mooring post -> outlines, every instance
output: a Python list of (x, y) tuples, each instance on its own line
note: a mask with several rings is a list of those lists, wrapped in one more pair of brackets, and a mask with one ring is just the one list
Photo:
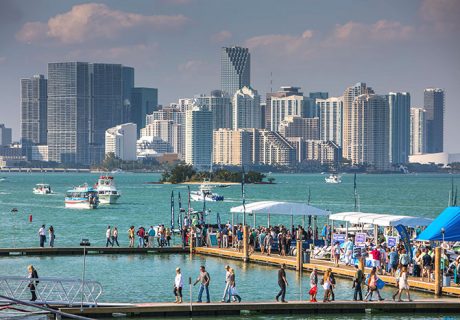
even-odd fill
[(300, 230), (297, 231), (296, 240), (296, 269), (298, 272), (302, 272), (303, 266), (303, 254), (302, 250), (303, 248), (302, 236), (300, 232)]
[(249, 226), (245, 225), (243, 227), (243, 260), (244, 262), (248, 262), (249, 260), (249, 246), (248, 242), (249, 238), (248, 236), (249, 232), (248, 227)]
[(190, 248), (190, 254), (193, 254), (194, 253), (193, 242), (193, 238), (194, 234), (193, 232), (193, 228), (190, 228), (189, 246)]
[(441, 254), (442, 250), (441, 247), (436, 247), (435, 250), (435, 269), (434, 273), (435, 279), (435, 296), (441, 296), (442, 294), (442, 279), (441, 260)]

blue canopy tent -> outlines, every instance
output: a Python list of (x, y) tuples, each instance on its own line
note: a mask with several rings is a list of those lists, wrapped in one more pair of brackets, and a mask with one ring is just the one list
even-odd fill
[[(418, 236), (416, 240), (433, 241), (460, 241), (460, 207), (448, 207)], [(442, 233), (442, 229), (444, 229), (444, 236)]]

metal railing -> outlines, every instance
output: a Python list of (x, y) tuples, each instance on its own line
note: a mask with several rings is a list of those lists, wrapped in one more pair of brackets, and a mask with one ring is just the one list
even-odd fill
[(50, 304), (71, 306), (78, 305), (92, 306), (96, 307), (98, 298), (102, 295), (103, 289), (100, 283), (96, 281), (83, 281), (76, 279), (67, 279), (51, 277), (41, 277), (37, 279), (13, 276), (0, 276), (0, 295), (5, 296), (19, 300), (26, 301), (30, 300), (31, 296), (29, 285), (33, 280), (36, 283), (35, 288), (37, 299), (34, 303), (41, 304)]

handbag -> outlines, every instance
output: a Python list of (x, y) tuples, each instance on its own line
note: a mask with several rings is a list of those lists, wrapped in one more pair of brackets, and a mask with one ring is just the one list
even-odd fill
[(234, 296), (237, 295), (238, 295), (238, 291), (237, 291), (236, 287), (231, 287), (230, 290), (230, 295)]

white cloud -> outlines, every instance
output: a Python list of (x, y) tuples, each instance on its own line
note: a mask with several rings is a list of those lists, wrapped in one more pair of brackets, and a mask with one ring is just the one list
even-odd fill
[(211, 36), (211, 40), (214, 42), (223, 42), (231, 38), (232, 37), (232, 33), (230, 31), (224, 30), (223, 30)]
[(264, 48), (268, 48), (272, 49), (276, 52), (284, 54), (294, 53), (300, 49), (305, 49), (305, 45), (313, 38), (313, 31), (307, 30), (300, 35), (274, 34), (265, 35), (257, 36), (250, 38), (246, 40), (245, 45), (251, 49)]
[(20, 31), (16, 35), (17, 39), (23, 42), (27, 42), (38, 41), (48, 37), (56, 40), (62, 43), (81, 43), (88, 40), (105, 38), (112, 39), (121, 35), (124, 31), (136, 29), (147, 28), (151, 31), (160, 30), (165, 31), (179, 29), (188, 23), (189, 19), (182, 15), (146, 15), (111, 9), (111, 8), (104, 4), (92, 3), (74, 5), (70, 11), (51, 17), (46, 23), (38, 22), (31, 22), (24, 24)]
[(350, 21), (343, 25), (336, 25), (332, 35), (327, 41), (371, 41), (384, 41), (403, 40), (408, 38), (414, 34), (415, 28), (411, 26), (407, 26), (403, 25), (399, 22), (384, 20), (380, 20), (371, 25)]
[(421, 18), (426, 22), (433, 25), (436, 31), (443, 32), (447, 32), (454, 31), (456, 34), (459, 30), (460, 26), (460, 1), (456, 0), (424, 0), (420, 7), (419, 13)]
[(181, 72), (196, 72), (203, 69), (203, 68), (207, 66), (208, 65), (204, 62), (199, 60), (190, 60), (182, 64), (181, 63), (178, 67), (178, 70)]

